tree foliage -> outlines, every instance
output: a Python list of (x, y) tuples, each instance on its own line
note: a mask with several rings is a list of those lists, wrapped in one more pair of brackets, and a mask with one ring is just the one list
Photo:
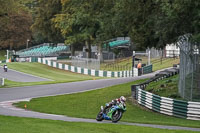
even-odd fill
[[(89, 46), (91, 43), (101, 45), (107, 40), (120, 36), (129, 36), (138, 49), (144, 49), (147, 47), (164, 47), (166, 44), (175, 42), (178, 37), (188, 33), (192, 34), (193, 40), (200, 42), (200, 33), (199, 35), (200, 27), (200, 4), (199, 0), (116, 0), (97, 0), (93, 1), (79, 0), (6, 0), (0, 0), (1, 4), (0, 13), (0, 26), (1, 30), (0, 33), (9, 32), (2, 28), (8, 26), (10, 20), (8, 16), (21, 15), (23, 19), (28, 18), (23, 21), (29, 23), (28, 20), (31, 20), (31, 16), (25, 16), (28, 15), (27, 11), (31, 12), (34, 23), (32, 26), (32, 35), (37, 40), (46, 40), (50, 42), (61, 42), (65, 40), (65, 44), (80, 44), (85, 43)], [(19, 11), (19, 3), (26, 6), (26, 8), (20, 7), (20, 14), (16, 13)]]
[(0, 47), (3, 48), (8, 48), (12, 49), (13, 48), (17, 48), (21, 46), (22, 45), (26, 44), (27, 39), (30, 38), (31, 38), (31, 32), (30, 27), (32, 23), (32, 16), (24, 9), (22, 5), (19, 4), (19, 1), (15, 0), (7, 0), (5, 1), (1, 0), (0, 11)]
[(87, 1), (71, 0), (63, 0), (62, 3), (62, 13), (55, 16), (57, 17), (53, 19), (53, 21), (56, 25), (55, 26), (60, 29), (62, 34), (66, 40), (66, 44), (79, 42), (87, 40), (93, 40), (96, 29), (98, 26), (98, 22), (93, 14), (95, 12), (92, 12), (93, 8), (91, 2)]
[(118, 36), (129, 36), (136, 46), (140, 49), (144, 49), (147, 47), (163, 47), (167, 44), (175, 42), (179, 36), (189, 33), (193, 34), (194, 39), (199, 40), (199, 31), (200, 9), (198, 0), (182, 0), (184, 1), (176, 0), (172, 1), (172, 0), (129, 0), (117, 0), (119, 1), (111, 0), (88, 1), (68, 0), (62, 0), (62, 13), (57, 15), (53, 20), (61, 31), (67, 43), (72, 43), (90, 39), (98, 43), (102, 42), (109, 39), (114, 38)]
[(38, 7), (36, 13), (36, 18), (33, 25), (32, 26), (32, 31), (37, 34), (42, 36), (45, 40), (45, 38), (49, 41), (47, 42), (59, 43), (57, 42), (62, 42), (63, 40), (60, 30), (57, 29), (54, 24), (51, 20), (55, 17), (55, 15), (60, 13), (61, 9), (61, 1), (59, 0), (38, 0)]

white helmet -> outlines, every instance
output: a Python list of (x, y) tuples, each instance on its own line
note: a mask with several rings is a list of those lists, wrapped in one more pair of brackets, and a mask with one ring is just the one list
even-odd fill
[(120, 99), (122, 102), (126, 102), (126, 98), (123, 96), (121, 96)]

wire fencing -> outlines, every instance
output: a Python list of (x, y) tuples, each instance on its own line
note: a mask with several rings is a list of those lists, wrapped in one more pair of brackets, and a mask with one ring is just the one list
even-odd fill
[(179, 92), (182, 97), (187, 100), (194, 101), (200, 101), (200, 56), (199, 52), (200, 48), (200, 44), (195, 43), (191, 43), (190, 39), (191, 35), (187, 34), (188, 35), (181, 36), (179, 39), (180, 55), (180, 71), (179, 88)]
[(72, 56), (71, 59), (72, 66), (74, 66), (78, 67), (91, 69), (100, 70), (100, 60), (98, 59), (87, 58), (83, 58)]

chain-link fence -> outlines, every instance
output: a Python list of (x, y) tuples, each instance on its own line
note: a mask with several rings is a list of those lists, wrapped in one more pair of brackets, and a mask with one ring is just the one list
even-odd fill
[(150, 50), (150, 54), (151, 58), (160, 58), (164, 57), (167, 58), (171, 57), (176, 58), (174, 57), (179, 57), (180, 53), (180, 50), (178, 49), (173, 49), (173, 48), (174, 45), (168, 45), (169, 48), (171, 46), (172, 48), (171, 50), (167, 49), (161, 50), (163, 49), (157, 49), (153, 48), (149, 49), (150, 48), (146, 49), (147, 54)]
[(200, 44), (192, 43), (190, 41), (190, 36), (192, 35), (184, 35), (179, 38), (179, 44), (181, 52), (180, 53), (180, 73), (179, 88), (179, 92), (182, 97), (187, 100), (194, 101), (200, 101), (200, 56), (199, 52), (200, 48)]
[(171, 58), (179, 57), (180, 53), (180, 50), (166, 50), (165, 53), (166, 51), (165, 56), (166, 57), (173, 57)]
[(78, 67), (91, 69), (100, 70), (100, 60), (96, 59), (87, 58), (73, 57), (71, 59), (72, 66), (74, 66)]
[(146, 52), (147, 54), (150, 50), (150, 57), (153, 58), (161, 58), (163, 55), (163, 50), (162, 49), (158, 49), (152, 48), (150, 49), (149, 47), (147, 50), (146, 48)]

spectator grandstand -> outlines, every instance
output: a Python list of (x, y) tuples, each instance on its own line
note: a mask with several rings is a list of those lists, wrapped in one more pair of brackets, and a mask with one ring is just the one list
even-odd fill
[[(118, 38), (109, 39), (111, 40), (104, 41), (103, 50), (103, 59), (107, 59), (111, 60), (112, 56), (114, 61), (115, 58), (120, 58), (132, 56), (132, 52), (131, 41), (129, 37), (116, 37)], [(110, 58), (107, 58), (108, 57)]]
[(61, 45), (57, 45), (55, 46), (51, 44), (44, 44), (37, 46), (22, 50), (17, 52), (16, 54), (20, 56), (18, 57), (30, 57), (34, 56), (35, 58), (35, 56), (39, 57), (50, 56), (57, 56), (59, 52), (65, 51), (69, 49), (69, 46)]
[(117, 48), (122, 46), (126, 46), (127, 47), (128, 46), (129, 47), (131, 43), (130, 38), (128, 37), (119, 37), (105, 41), (104, 48), (108, 47), (113, 48)]
[(118, 40), (110, 42), (109, 43), (110, 48), (111, 47), (115, 47), (123, 45), (129, 45), (130, 43), (130, 41), (128, 40)]

